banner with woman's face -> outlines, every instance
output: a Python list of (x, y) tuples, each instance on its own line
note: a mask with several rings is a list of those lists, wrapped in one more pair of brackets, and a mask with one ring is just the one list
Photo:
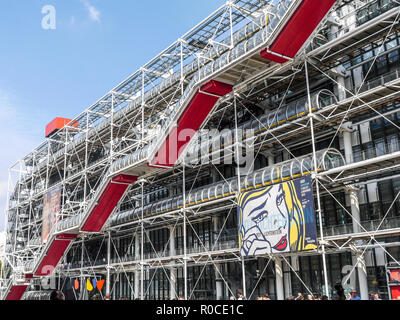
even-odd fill
[(294, 252), (317, 249), (317, 245), (316, 226), (314, 214), (314, 202), (312, 192), (312, 182), (310, 177), (305, 177), (295, 180), (286, 182), (261, 189), (242, 193), (238, 199), (239, 241), (241, 256), (250, 256), (279, 253)]

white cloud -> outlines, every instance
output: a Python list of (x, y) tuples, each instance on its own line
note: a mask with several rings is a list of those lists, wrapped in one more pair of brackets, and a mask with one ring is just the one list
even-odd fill
[(94, 6), (90, 4), (89, 0), (81, 0), (81, 1), (84, 5), (88, 11), (89, 17), (91, 20), (100, 23), (101, 21), (101, 12)]

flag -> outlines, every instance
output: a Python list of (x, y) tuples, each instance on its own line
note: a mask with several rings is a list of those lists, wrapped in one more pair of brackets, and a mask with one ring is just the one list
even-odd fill
[(100, 292), (102, 289), (105, 281), (103, 280), (99, 280), (101, 281), (97, 281), (97, 288)]
[(92, 291), (93, 289), (93, 287), (89, 279), (87, 279), (87, 289), (88, 291)]
[(92, 284), (93, 288), (96, 288), (97, 284), (97, 279), (95, 278), (92, 280)]
[(78, 290), (80, 285), (79, 284), (79, 280), (75, 279), (74, 284), (75, 291), (76, 290)]

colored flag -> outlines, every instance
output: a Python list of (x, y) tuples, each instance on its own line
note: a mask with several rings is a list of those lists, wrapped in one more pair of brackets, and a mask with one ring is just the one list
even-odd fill
[(75, 290), (78, 290), (80, 285), (79, 286), (79, 281), (76, 279), (75, 278), (74, 285)]
[(96, 288), (97, 284), (97, 279), (95, 278), (92, 280), (92, 284), (93, 288)]
[(97, 282), (97, 288), (100, 292), (101, 291), (104, 285), (105, 280), (104, 282), (104, 280), (100, 280), (98, 281)]
[(93, 287), (89, 279), (87, 279), (87, 289), (88, 291), (92, 291), (93, 289)]

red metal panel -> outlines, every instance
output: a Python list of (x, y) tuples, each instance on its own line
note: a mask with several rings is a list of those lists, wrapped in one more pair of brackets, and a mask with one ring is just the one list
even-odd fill
[(138, 177), (129, 175), (119, 175), (115, 177), (111, 180), (114, 182), (122, 183), (131, 184), (137, 181)]
[[(337, 0), (303, 0), (302, 2), (278, 36), (274, 42), (270, 47), (269, 50), (287, 57), (294, 58), (295, 56), (323, 19)], [(286, 62), (287, 60), (278, 56), (268, 53), (265, 48), (261, 53), (262, 57), (269, 60), (280, 63)]]
[(210, 80), (212, 81), (209, 81), (203, 85), (202, 85), (200, 90), (209, 93), (221, 96), (223, 96), (231, 92), (233, 87), (229, 84), (223, 83), (219, 81), (214, 80)]
[(393, 300), (400, 300), (400, 286), (393, 286), (389, 288), (391, 289), (391, 295)]
[(400, 267), (399, 269), (395, 268), (391, 269), (390, 268), (390, 273), (389, 282), (392, 283), (399, 283), (400, 285)]
[(128, 187), (133, 182), (137, 181), (137, 177), (133, 176), (124, 175), (120, 175), (120, 176), (113, 178), (111, 183), (110, 181), (101, 195), (99, 199), (98, 203), (89, 215), (89, 216), (82, 229), (82, 231), (87, 232), (100, 232), (106, 222)]
[(216, 81), (209, 81), (201, 87), (201, 92), (197, 92), (187, 107), (178, 121), (178, 126), (173, 129), (165, 141), (153, 160), (149, 165), (172, 167), (175, 163), (191, 139), (198, 130), (208, 115), (215, 105), (219, 98), (215, 96), (207, 94), (208, 93), (214, 94), (219, 96), (223, 96), (232, 91), (233, 86)]
[(19, 286), (13, 286), (5, 299), (5, 300), (9, 301), (14, 300), (21, 300), (22, 297), (28, 286), (26, 285), (23, 285)]
[(389, 282), (391, 293), (392, 299), (395, 300), (400, 300), (400, 268), (391, 268), (390, 271)]
[(44, 257), (35, 274), (37, 276), (46, 276), (51, 274), (53, 270), (57, 265), (64, 254), (70, 243), (75, 239), (76, 239), (77, 235), (63, 234), (64, 235), (57, 236), (56, 239), (53, 239), (51, 244), (50, 244)]

